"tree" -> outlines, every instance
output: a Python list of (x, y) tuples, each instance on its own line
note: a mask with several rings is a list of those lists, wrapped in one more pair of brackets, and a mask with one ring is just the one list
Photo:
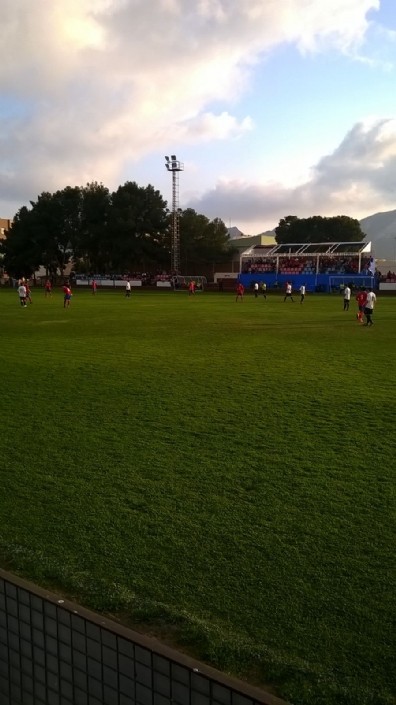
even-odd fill
[(111, 195), (111, 205), (109, 221), (110, 259), (112, 270), (117, 270), (148, 268), (152, 262), (157, 263), (164, 261), (166, 253), (166, 246), (169, 239), (168, 234), (169, 221), (166, 204), (159, 191), (152, 186), (140, 187), (134, 182), (127, 182)]
[(279, 224), (275, 230), (276, 235), (275, 238), (278, 244), (300, 243), (339, 242), (358, 242), (362, 241), (365, 235), (361, 229), (359, 221), (347, 216), (340, 216), (330, 217), (314, 216), (300, 220), (297, 216), (290, 215), (280, 220)]
[[(136, 182), (127, 182), (111, 194), (103, 184), (92, 182), (83, 187), (67, 187), (54, 193), (44, 192), (34, 201), (30, 202), (31, 208), (22, 207), (15, 217), (14, 222), (3, 247), (4, 265), (10, 273), (17, 276), (33, 274), (42, 264), (50, 275), (63, 274), (67, 264), (72, 261), (78, 271), (111, 273), (138, 270), (169, 269), (171, 257), (171, 220), (166, 201), (153, 186), (139, 187)], [(181, 260), (184, 273), (212, 273), (213, 263), (228, 260), (233, 252), (226, 226), (218, 217), (211, 221), (205, 216), (198, 214), (192, 209), (186, 209), (180, 215)]]
[(43, 248), (43, 264), (47, 270), (53, 272), (58, 270), (62, 275), (65, 268), (73, 257), (80, 236), (81, 226), (81, 216), (82, 194), (80, 187), (67, 187), (53, 194), (42, 194), (33, 208), (36, 220), (40, 228)]
[(110, 248), (109, 221), (111, 205), (111, 199), (109, 191), (103, 184), (93, 183), (88, 183), (81, 190), (82, 197), (81, 212), (80, 233), (75, 243), (74, 252), (74, 258), (77, 265), (78, 261), (80, 271), (95, 272), (106, 272), (108, 267)]
[(199, 214), (193, 209), (189, 208), (183, 211), (180, 216), (180, 236), (181, 266), (184, 274), (199, 274), (207, 272), (211, 274), (213, 270), (207, 271), (214, 263), (228, 260), (232, 254), (233, 250), (226, 226), (221, 219), (216, 218), (211, 222), (206, 216)]
[(294, 239), (297, 222), (299, 221), (298, 217), (293, 215), (289, 215), (279, 221), (279, 225), (275, 229), (275, 239), (278, 244), (284, 243), (299, 242), (299, 241)]
[(10, 274), (31, 274), (42, 264), (50, 274), (62, 273), (72, 257), (75, 245), (79, 237), (80, 225), (81, 193), (78, 187), (68, 187), (53, 194), (44, 191), (35, 202), (31, 201), (31, 210), (23, 206), (15, 217), (5, 243), (5, 267)]
[(31, 210), (24, 206), (16, 214), (10, 229), (7, 233), (6, 237), (2, 244), (3, 264), (6, 271), (12, 276), (17, 278), (23, 276), (29, 277), (41, 265), (42, 259), (42, 251)]

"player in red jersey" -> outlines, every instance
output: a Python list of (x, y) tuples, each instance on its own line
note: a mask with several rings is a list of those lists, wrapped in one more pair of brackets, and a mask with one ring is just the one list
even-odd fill
[(28, 282), (27, 280), (25, 284), (26, 290), (26, 298), (32, 305), (33, 301), (32, 303), (31, 290)]
[(189, 296), (191, 295), (195, 295), (195, 290), (196, 286), (195, 281), (191, 281), (189, 284), (188, 288), (189, 292)]
[(48, 278), (45, 283), (45, 297), (50, 296), (52, 296), (52, 285), (50, 280)]
[(244, 287), (242, 283), (238, 283), (237, 287), (236, 288), (236, 303), (240, 297), (241, 302), (242, 300), (243, 302), (244, 288)]
[(94, 278), (91, 283), (92, 293), (94, 296), (96, 293), (97, 288), (97, 284)]
[(64, 308), (69, 307), (72, 295), (71, 289), (68, 281), (67, 283), (63, 286), (64, 298)]
[(356, 297), (355, 296), (358, 306), (358, 312), (356, 315), (358, 322), (362, 324), (363, 322), (363, 315), (365, 306), (367, 299), (367, 292), (363, 290), (358, 293)]

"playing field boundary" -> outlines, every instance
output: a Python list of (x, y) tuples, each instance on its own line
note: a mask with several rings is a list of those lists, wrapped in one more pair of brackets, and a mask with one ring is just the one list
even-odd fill
[(156, 639), (143, 635), (77, 605), (0, 568), (0, 701), (13, 705), (29, 703), (36, 705), (278, 705), (286, 705), (285, 701), (236, 679), (231, 678), (208, 666), (164, 645)]

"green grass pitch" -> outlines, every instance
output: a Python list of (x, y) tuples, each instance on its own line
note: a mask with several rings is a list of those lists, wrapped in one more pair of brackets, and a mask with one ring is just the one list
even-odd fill
[(119, 615), (132, 624), (143, 624), (220, 668), (274, 688), (278, 694), (298, 705), (388, 705), (395, 702), (394, 636), (395, 594), (395, 460), (396, 298), (379, 297), (372, 329), (359, 326), (355, 318), (355, 301), (345, 314), (340, 296), (308, 295), (304, 304), (283, 302), (281, 295), (270, 294), (267, 301), (248, 295), (237, 305), (232, 294), (134, 293), (128, 301), (122, 292), (75, 292), (70, 309), (64, 311), (61, 291), (46, 300), (42, 291), (33, 291), (33, 305), (20, 309), (16, 291), (0, 291), (0, 356), (2, 415), (0, 441), (0, 555), (2, 564), (43, 585), (57, 588), (92, 608)]

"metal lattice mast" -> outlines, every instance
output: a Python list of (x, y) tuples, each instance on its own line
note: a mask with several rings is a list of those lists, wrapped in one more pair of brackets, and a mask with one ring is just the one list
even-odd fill
[(171, 255), (171, 265), (172, 271), (176, 274), (180, 274), (180, 233), (179, 210), (179, 172), (173, 169), (172, 174), (172, 232)]
[(179, 187), (179, 172), (184, 170), (184, 165), (179, 161), (177, 159), (176, 155), (171, 155), (171, 157), (165, 156), (166, 161), (165, 165), (168, 171), (172, 173), (172, 200), (171, 223), (171, 268), (173, 274), (180, 274), (180, 228)]

